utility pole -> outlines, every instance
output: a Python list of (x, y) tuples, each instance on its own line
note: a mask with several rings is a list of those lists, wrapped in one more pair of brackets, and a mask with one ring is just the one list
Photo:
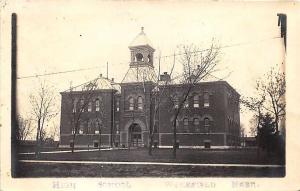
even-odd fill
[[(286, 59), (287, 46), (286, 48), (287, 42), (287, 18), (286, 14), (280, 13), (277, 14), (278, 18), (278, 27), (280, 27), (280, 37), (281, 37), (283, 42), (282, 47), (283, 45), (283, 50), (282, 57), (283, 55), (281, 69), (283, 74), (285, 74), (286, 65), (285, 67), (286, 61), (285, 63)], [(281, 131), (283, 131), (283, 135), (285, 136), (285, 116), (280, 122), (280, 126), (282, 127)], [(286, 100), (285, 96), (286, 95), (282, 96), (282, 101), (284, 104)]]
[(16, 84), (17, 70), (17, 14), (13, 12), (11, 19), (11, 37), (12, 35), (11, 44), (11, 105), (11, 142), (11, 169), (12, 177), (16, 177), (18, 173), (17, 172), (18, 168), (17, 163), (18, 159), (17, 158), (17, 146), (16, 142), (17, 142), (16, 138), (16, 134), (18, 130), (18, 124), (16, 116), (16, 111), (17, 113), (16, 107), (17, 103), (16, 98), (17, 82)]
[[(174, 123), (173, 127), (174, 125), (173, 134), (173, 138), (174, 140), (173, 145), (173, 156), (175, 160), (176, 156), (177, 142), (177, 135), (176, 133), (177, 129), (176, 131), (177, 121), (177, 117), (175, 117), (174, 120), (173, 124)], [(175, 65), (175, 51), (174, 54), (173, 65)], [(175, 108), (173, 109), (177, 109), (179, 108)], [(171, 76), (170, 77), (171, 79)]]
[(106, 77), (108, 80), (108, 61), (107, 64), (107, 70)]

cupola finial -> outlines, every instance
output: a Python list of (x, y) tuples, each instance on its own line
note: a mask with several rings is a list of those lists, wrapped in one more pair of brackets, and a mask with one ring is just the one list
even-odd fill
[(144, 32), (144, 27), (142, 25), (141, 30), (141, 32)]

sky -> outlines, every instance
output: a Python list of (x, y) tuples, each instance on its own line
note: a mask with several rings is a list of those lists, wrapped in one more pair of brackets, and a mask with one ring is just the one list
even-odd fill
[[(277, 24), (277, 13), (288, 12), (288, 25), (290, 15), (295, 16), (292, 3), (275, 2), (271, 3), (229, 2), (163, 1), (91, 1), (87, 2), (81, 1), (29, 1), (21, 1), (17, 4), (12, 3), (8, 9), (17, 13), (18, 17), (18, 77), (47, 73), (89, 68), (95, 69), (36, 78), (26, 78), (17, 80), (18, 92), (18, 102), (21, 114), (26, 116), (30, 113), (29, 95), (35, 91), (40, 80), (44, 80), (55, 87), (57, 99), (57, 107), (60, 108), (60, 92), (69, 88), (70, 84), (74, 85), (81, 84), (96, 77), (101, 73), (106, 76), (106, 63), (108, 62), (109, 78), (114, 78), (117, 83), (121, 81), (129, 67), (130, 53), (128, 47), (130, 43), (143, 27), (146, 34), (156, 50), (155, 55), (170, 55), (178, 51), (178, 45), (189, 44), (193, 43), (201, 49), (207, 49), (213, 38), (221, 46), (232, 46), (227, 48), (221, 48), (221, 59), (219, 67), (223, 70), (213, 75), (222, 78), (230, 74), (225, 80), (242, 95), (253, 95), (256, 80), (261, 77), (271, 68), (282, 63), (284, 56), (283, 44)], [(161, 72), (170, 72), (173, 58), (167, 58), (161, 60)], [(241, 112), (241, 122), (248, 132), (251, 113)], [(180, 74), (180, 67), (178, 63), (175, 67), (176, 72)], [(295, 47), (300, 47), (295, 41), (291, 41)], [(53, 123), (59, 124), (59, 115)], [(292, 23), (288, 26), (294, 28), (299, 27)], [(153, 63), (157, 67), (158, 62), (156, 58)]]

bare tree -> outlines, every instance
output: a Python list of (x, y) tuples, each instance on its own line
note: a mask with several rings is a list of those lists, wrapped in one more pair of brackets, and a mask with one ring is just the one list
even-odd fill
[(57, 115), (57, 109), (55, 103), (55, 94), (53, 89), (54, 88), (50, 86), (44, 81), (39, 83), (41, 84), (40, 85), (38, 91), (30, 95), (30, 101), (32, 108), (32, 113), (33, 119), (36, 123), (36, 156), (38, 156), (40, 152), (40, 148), (42, 140), (44, 136), (44, 130), (45, 124), (47, 124), (51, 119)]
[(256, 131), (257, 133), (258, 131), (258, 130), (261, 118), (262, 118), (263, 108), (264, 110), (263, 105), (265, 101), (265, 94), (261, 92), (260, 93), (257, 87), (256, 90), (256, 97), (242, 97), (240, 100), (241, 103), (249, 110), (254, 113), (253, 119), (252, 122), (254, 127), (255, 125)]
[(47, 138), (47, 133), (45, 129), (43, 128), (40, 133), (40, 143), (42, 146), (45, 142)]
[(18, 115), (18, 128), (16, 132), (16, 139), (22, 141), (27, 140), (28, 137), (30, 137), (33, 131), (33, 128), (31, 123), (31, 119), (27, 119), (23, 117), (20, 115)]
[(95, 90), (97, 89), (97, 82), (98, 78), (96, 78), (96, 79), (89, 82), (80, 86), (82, 88), (78, 91), (74, 90), (78, 87), (70, 87), (70, 91), (68, 93), (70, 103), (71, 101), (72, 108), (69, 117), (72, 129), (72, 135), (73, 133), (72, 140), (73, 144), (71, 146), (71, 150), (73, 154), (74, 151), (76, 135), (81, 131), (80, 127), (80, 123), (84, 122), (82, 115), (88, 108), (89, 104), (91, 104), (91, 102), (95, 94)]
[[(241, 103), (249, 110), (254, 113), (254, 114), (253, 118), (256, 120), (252, 121), (257, 124), (253, 124), (253, 125), (256, 130), (251, 130), (254, 131), (257, 133), (259, 132), (259, 128), (261, 120), (263, 116), (263, 105), (265, 101), (265, 95), (262, 91), (261, 93), (257, 87), (255, 88), (256, 92), (255, 97), (242, 97), (240, 100)], [(256, 144), (260, 146), (260, 142), (258, 134), (256, 136)], [(257, 152), (257, 158), (261, 157), (260, 156), (260, 150), (258, 147)]]
[(100, 152), (101, 146), (101, 137), (103, 125), (103, 119), (104, 119), (106, 114), (104, 108), (104, 104), (103, 100), (99, 100), (99, 110), (96, 112), (94, 121), (92, 122), (94, 122), (94, 126), (97, 130), (99, 134), (99, 144), (98, 146)]
[[(257, 81), (255, 89), (255, 96), (251, 97), (242, 97), (241, 102), (247, 109), (255, 113), (252, 120), (252, 123), (256, 123), (256, 129), (252, 128), (252, 132), (256, 134), (257, 140), (257, 145), (259, 146), (261, 142), (260, 137), (259, 133), (260, 131), (259, 126), (260, 128), (261, 121), (265, 113), (271, 113), (275, 120), (275, 133), (278, 134), (279, 132), (279, 121), (284, 118), (285, 114), (285, 101), (284, 97), (286, 88), (285, 81), (285, 76), (282, 72), (277, 71), (273, 68), (262, 78)], [(260, 152), (258, 147), (257, 153), (257, 157), (259, 158)]]
[(262, 78), (257, 81), (255, 89), (255, 97), (244, 97), (240, 100), (246, 108), (255, 113), (254, 115), (257, 119), (257, 128), (259, 124), (263, 112), (268, 112), (274, 116), (276, 133), (280, 132), (279, 131), (279, 121), (284, 118), (285, 114), (285, 106), (286, 106), (284, 97), (285, 95), (286, 87), (285, 78), (285, 74), (275, 70), (274, 68), (270, 68), (272, 69)]
[(271, 113), (274, 117), (275, 123), (275, 132), (279, 134), (279, 121), (284, 118), (285, 114), (285, 107), (286, 105), (284, 97), (285, 95), (286, 89), (285, 74), (278, 71), (274, 68), (270, 68), (272, 69), (265, 75), (265, 78), (258, 81), (257, 88), (258, 89), (266, 95), (266, 101), (264, 107), (266, 111)]
[(181, 99), (172, 99), (173, 103), (177, 102), (175, 107), (173, 107), (174, 118), (173, 123), (173, 134), (174, 138), (173, 143), (173, 157), (176, 158), (177, 139), (176, 134), (177, 120), (180, 113), (194, 86), (201, 81), (206, 77), (210, 75), (216, 71), (216, 67), (219, 61), (219, 47), (212, 41), (210, 48), (202, 52), (197, 46), (193, 45), (183, 45), (181, 48), (179, 63), (181, 64), (183, 68), (182, 79), (181, 83), (185, 85), (185, 87), (181, 95)]

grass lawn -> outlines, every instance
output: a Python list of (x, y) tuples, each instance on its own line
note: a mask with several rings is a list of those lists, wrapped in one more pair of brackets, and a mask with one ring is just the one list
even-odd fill
[[(178, 149), (176, 159), (173, 159), (172, 154), (172, 149), (155, 149), (152, 156), (148, 155), (148, 149), (133, 149), (131, 150), (122, 150), (100, 151), (79, 152), (71, 153), (42, 153), (39, 159), (42, 160), (74, 160), (97, 161), (124, 161), (128, 162), (132, 161), (153, 162), (168, 162), (191, 163), (214, 163), (237, 164), (283, 164), (282, 160), (274, 155), (268, 156), (263, 152), (258, 160), (257, 156), (256, 149), (243, 149), (221, 150), (208, 150), (186, 149)], [(21, 159), (36, 159), (34, 155), (19, 155), (18, 158)]]
[[(72, 164), (50, 163), (27, 163), (19, 162), (17, 165), (17, 176), (20, 177), (142, 177), (230, 177), (283, 177), (285, 174), (285, 167), (267, 167), (259, 168), (255, 167), (217, 166), (174, 166), (135, 164)], [(177, 150), (177, 159), (172, 159), (172, 149), (155, 149), (152, 156), (148, 156), (148, 149), (142, 149), (99, 151), (95, 151), (68, 153), (42, 153), (38, 160), (67, 161), (101, 161), (132, 162), (163, 162), (215, 164), (284, 164), (281, 160), (273, 155), (268, 157), (265, 153), (261, 153), (261, 157), (257, 160), (257, 154), (255, 149), (241, 149), (219, 150), (213, 150), (181, 149)], [(35, 155), (26, 155), (22, 154), (17, 156), (19, 160), (36, 160)]]
[(113, 164), (55, 164), (33, 163), (20, 163), (19, 168), (18, 177), (283, 177), (285, 173), (285, 167), (275, 168), (270, 168), (268, 167), (264, 168), (242, 167), (225, 167), (219, 166), (215, 167), (199, 166), (171, 166), (149, 165), (139, 165)]

